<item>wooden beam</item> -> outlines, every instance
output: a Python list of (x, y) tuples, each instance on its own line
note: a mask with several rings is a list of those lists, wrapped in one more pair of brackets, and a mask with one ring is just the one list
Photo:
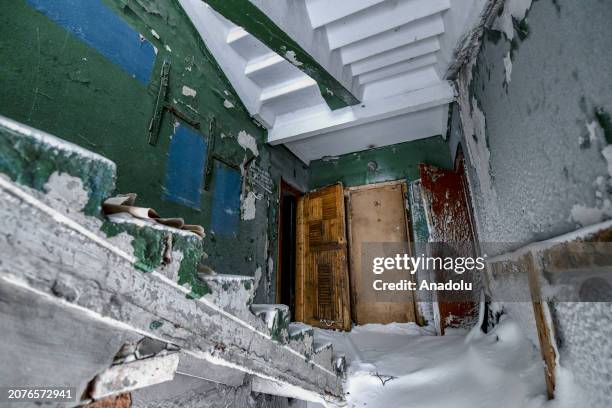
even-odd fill
[(553, 344), (554, 335), (553, 334), (552, 322), (549, 318), (550, 314), (547, 303), (542, 301), (539, 281), (540, 271), (531, 252), (528, 252), (522, 260), (527, 269), (529, 286), (540, 346), (541, 355), (545, 365), (545, 378), (547, 389), (547, 396), (549, 400), (554, 398), (554, 393), (556, 381), (555, 375), (556, 369), (556, 348)]

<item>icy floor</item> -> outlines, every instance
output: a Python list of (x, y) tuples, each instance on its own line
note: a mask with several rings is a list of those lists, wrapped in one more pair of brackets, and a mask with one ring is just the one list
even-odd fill
[(523, 335), (519, 327), (512, 320), (505, 318), (490, 334), (474, 333), (452, 333), (442, 337), (432, 336), (427, 330), (412, 324), (367, 325), (354, 328), (350, 333), (320, 331), (317, 335), (333, 342), (335, 349), (345, 351), (349, 367), (345, 389), (348, 407), (393, 408), (409, 407), (428, 408), (570, 408), (586, 406), (580, 403), (579, 390), (573, 387), (568, 373), (561, 370), (558, 387), (558, 398), (551, 402), (547, 402), (542, 362), (539, 353)]

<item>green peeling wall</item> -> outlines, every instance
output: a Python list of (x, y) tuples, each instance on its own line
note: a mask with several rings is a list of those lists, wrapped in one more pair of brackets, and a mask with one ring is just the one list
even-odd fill
[[(334, 157), (325, 158), (311, 162), (310, 183), (310, 188), (315, 189), (341, 181), (345, 187), (402, 179), (415, 180), (419, 178), (418, 163), (426, 163), (445, 168), (451, 168), (451, 159), (447, 144), (440, 135), (428, 138)], [(375, 170), (368, 163), (376, 163)]]
[[(201, 191), (199, 208), (192, 208), (167, 200), (164, 196), (170, 145), (175, 132), (176, 117), (167, 111), (163, 115), (158, 143), (152, 147), (148, 142), (148, 127), (153, 113), (160, 82), (160, 71), (165, 58), (171, 62), (167, 101), (191, 121), (200, 122), (200, 129), (192, 129), (205, 140), (209, 135), (209, 126), (213, 118), (217, 125), (215, 154), (232, 163), (239, 164), (253, 156), (252, 152), (240, 146), (237, 139), (240, 131), (253, 136), (257, 142), (258, 152), (256, 163), (263, 169), (269, 170), (269, 152), (262, 144), (266, 133), (253, 122), (188, 19), (176, 1), (156, 0), (103, 0), (103, 5), (156, 47), (150, 80), (144, 82), (132, 76), (105, 55), (36, 9), (25, 0), (0, 2), (0, 114), (40, 129), (99, 153), (117, 163), (117, 193), (138, 193), (137, 205), (155, 208), (164, 217), (182, 217), (189, 223), (204, 225), (207, 233), (203, 246), (208, 255), (207, 264), (219, 272), (252, 275), (258, 266), (264, 268), (267, 262), (268, 205), (266, 199), (258, 201), (255, 220), (239, 221), (234, 234), (222, 236), (210, 234), (211, 214), (213, 206), (214, 180), (209, 191)], [(184, 95), (184, 85), (196, 91), (195, 96)]]

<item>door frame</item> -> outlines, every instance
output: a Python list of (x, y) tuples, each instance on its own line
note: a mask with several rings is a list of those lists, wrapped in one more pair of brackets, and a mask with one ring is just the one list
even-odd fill
[[(296, 198), (296, 211), (295, 222), (297, 228), (298, 214), (297, 215), (298, 207), (298, 199), (305, 194), (282, 177), (280, 177), (278, 199), (278, 212), (277, 235), (278, 239), (277, 246), (277, 255), (276, 260), (277, 264), (276, 273), (276, 282), (275, 287), (276, 293), (275, 300), (277, 304), (281, 304), (281, 294), (283, 279), (288, 272), (283, 271), (282, 267), (283, 267), (282, 259), (283, 253), (282, 249), (283, 241), (283, 236), (282, 232), (284, 227), (282, 213), (283, 215), (284, 193), (288, 193)], [(296, 238), (296, 260), (295, 271), (297, 275), (297, 235)], [(294, 313), (291, 314), (293, 317)]]

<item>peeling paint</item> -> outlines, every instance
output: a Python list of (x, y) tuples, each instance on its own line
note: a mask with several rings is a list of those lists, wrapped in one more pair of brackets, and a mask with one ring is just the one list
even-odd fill
[(197, 93), (195, 90), (185, 85), (182, 88), (182, 94), (185, 96), (191, 97), (195, 97)]
[[(295, 66), (297, 66), (298, 67), (303, 65), (299, 60), (298, 62), (295, 51), (287, 51), (285, 54), (285, 58)], [(329, 94), (333, 95), (333, 91)]]
[(259, 155), (256, 139), (248, 133), (243, 130), (238, 133), (238, 142), (241, 147), (246, 151), (247, 149), (251, 151), (255, 157)]
[(527, 11), (531, 8), (532, 0), (507, 0), (504, 4), (502, 13), (496, 21), (494, 28), (495, 29), (504, 33), (509, 41), (514, 40), (515, 28), (515, 21), (523, 21), (527, 14)]
[(251, 220), (255, 219), (256, 211), (256, 200), (257, 198), (254, 192), (249, 191), (246, 197), (243, 201), (242, 205), (241, 218), (243, 220)]
[(512, 61), (510, 52), (509, 51), (503, 59), (505, 70), (505, 76), (506, 84), (510, 85), (512, 73)]

